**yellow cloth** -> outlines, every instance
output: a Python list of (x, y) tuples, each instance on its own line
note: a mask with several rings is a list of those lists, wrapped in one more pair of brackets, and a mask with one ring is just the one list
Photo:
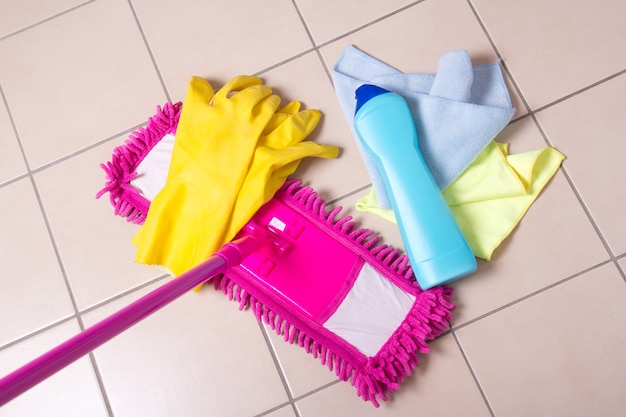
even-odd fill
[[(492, 141), (453, 183), (443, 191), (443, 195), (475, 256), (489, 261), (494, 251), (516, 226), (547, 183), (555, 173), (565, 157), (555, 149), (547, 147), (539, 150), (512, 155), (508, 155), (508, 144)], [(356, 206), (358, 210), (379, 215), (395, 223), (394, 211), (381, 209), (372, 190), (368, 195), (360, 199)]]
[(280, 98), (257, 77), (239, 76), (232, 79), (216, 93), (206, 80), (195, 76), (191, 79), (177, 129), (173, 152), (165, 186), (152, 201), (146, 220), (132, 240), (137, 248), (136, 262), (164, 266), (177, 276), (185, 272), (205, 260), (233, 237), (262, 205), (269, 200), (291, 172), (295, 170), (300, 159), (307, 156), (337, 157), (337, 148), (307, 142), (301, 143), (316, 127), (321, 116), (318, 110), (299, 111), (299, 102), (290, 103), (280, 110)]

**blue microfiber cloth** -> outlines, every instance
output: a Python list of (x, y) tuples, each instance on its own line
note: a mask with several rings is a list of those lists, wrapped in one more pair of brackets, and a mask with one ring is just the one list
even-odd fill
[[(354, 137), (357, 138), (353, 123), (356, 105), (355, 90), (363, 84), (373, 84), (401, 95), (410, 106), (416, 125), (420, 150), (437, 184), (442, 190), (452, 183), (476, 157), (508, 123), (515, 113), (498, 62), (480, 66), (473, 66), (466, 50), (455, 50), (444, 53), (438, 63), (437, 74), (406, 74), (370, 56), (350, 44), (345, 50), (333, 69), (333, 78), (335, 90)], [(357, 139), (356, 142), (368, 171), (381, 208), (390, 209), (391, 205), (380, 175), (373, 160)]]

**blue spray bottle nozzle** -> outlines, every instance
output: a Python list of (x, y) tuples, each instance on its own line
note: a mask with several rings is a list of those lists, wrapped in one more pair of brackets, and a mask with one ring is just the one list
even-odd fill
[(355, 115), (363, 105), (371, 99), (377, 96), (383, 94), (391, 92), (377, 86), (369, 84), (364, 84), (357, 89), (355, 93), (356, 102), (356, 106)]

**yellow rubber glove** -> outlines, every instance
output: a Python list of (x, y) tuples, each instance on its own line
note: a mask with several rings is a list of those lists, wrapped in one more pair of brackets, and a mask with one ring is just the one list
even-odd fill
[[(144, 225), (134, 239), (138, 249), (137, 262), (163, 265), (177, 276), (206, 259), (234, 236), (261, 206), (268, 201), (297, 167), (301, 159), (306, 156), (337, 157), (338, 148), (302, 141), (317, 127), (321, 113), (316, 110), (300, 110), (300, 103), (294, 101), (272, 114), (262, 129), (253, 131), (256, 139), (249, 141), (253, 148), (251, 153), (239, 150), (224, 161), (224, 151), (217, 142), (207, 146), (198, 143), (198, 136), (180, 130), (191, 119), (193, 130), (202, 130), (202, 137), (214, 137), (213, 129), (232, 129), (234, 124), (247, 124), (245, 117), (234, 122), (228, 113), (221, 113), (222, 119), (207, 121), (201, 112), (210, 100), (212, 90), (204, 80), (194, 79), (191, 84), (179, 123), (168, 178), (165, 186), (152, 202)], [(233, 87), (245, 88), (230, 97), (234, 101), (237, 96), (246, 93), (252, 106), (241, 106), (233, 111), (249, 114), (255, 100), (264, 101), (269, 87), (262, 93), (249, 93), (247, 89), (260, 87), (247, 76), (246, 80), (232, 81), (214, 96), (212, 106), (220, 105), (222, 94), (228, 98)], [(210, 168), (215, 164), (225, 163), (225, 169), (220, 172)], [(181, 221), (179, 217), (182, 213), (191, 217)], [(202, 92), (200, 100), (195, 99), (198, 91)], [(177, 152), (179, 145), (186, 152)], [(231, 184), (236, 176), (237, 185)], [(195, 115), (185, 119), (187, 114)]]
[(326, 158), (336, 158), (338, 154), (338, 148), (334, 146), (321, 145), (314, 142), (303, 140), (314, 130), (320, 119), (321, 115), (319, 111), (311, 109), (300, 111), (300, 102), (291, 102), (277, 112), (268, 125), (258, 143), (249, 172), (245, 180), (233, 214), (233, 220), (228, 234), (234, 236), (261, 206), (270, 200), (291, 174), (298, 168), (299, 164), (304, 157), (311, 156)]
[(256, 77), (239, 76), (232, 79), (216, 93), (206, 80), (195, 76), (191, 79), (177, 129), (176, 138), (166, 184), (151, 203), (145, 222), (132, 241), (137, 247), (136, 261), (140, 263), (166, 266), (175, 276), (185, 272), (204, 260), (230, 239), (226, 236), (231, 220), (234, 207), (249, 169), (259, 138), (280, 105), (280, 99)]
[[(475, 256), (489, 260), (495, 250), (517, 225), (546, 184), (556, 172), (565, 157), (555, 149), (547, 147), (539, 150), (512, 155), (508, 155), (508, 145), (492, 141), (450, 186), (444, 190), (443, 195)], [(356, 206), (358, 210), (376, 214), (392, 222), (396, 222), (393, 211), (381, 209), (373, 191), (358, 201)]]

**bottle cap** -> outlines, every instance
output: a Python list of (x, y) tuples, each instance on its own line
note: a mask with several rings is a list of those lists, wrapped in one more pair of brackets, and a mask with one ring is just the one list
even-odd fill
[(375, 97), (382, 94), (391, 92), (380, 87), (370, 84), (361, 85), (356, 91), (355, 96), (357, 102), (356, 105), (355, 115), (366, 102)]

